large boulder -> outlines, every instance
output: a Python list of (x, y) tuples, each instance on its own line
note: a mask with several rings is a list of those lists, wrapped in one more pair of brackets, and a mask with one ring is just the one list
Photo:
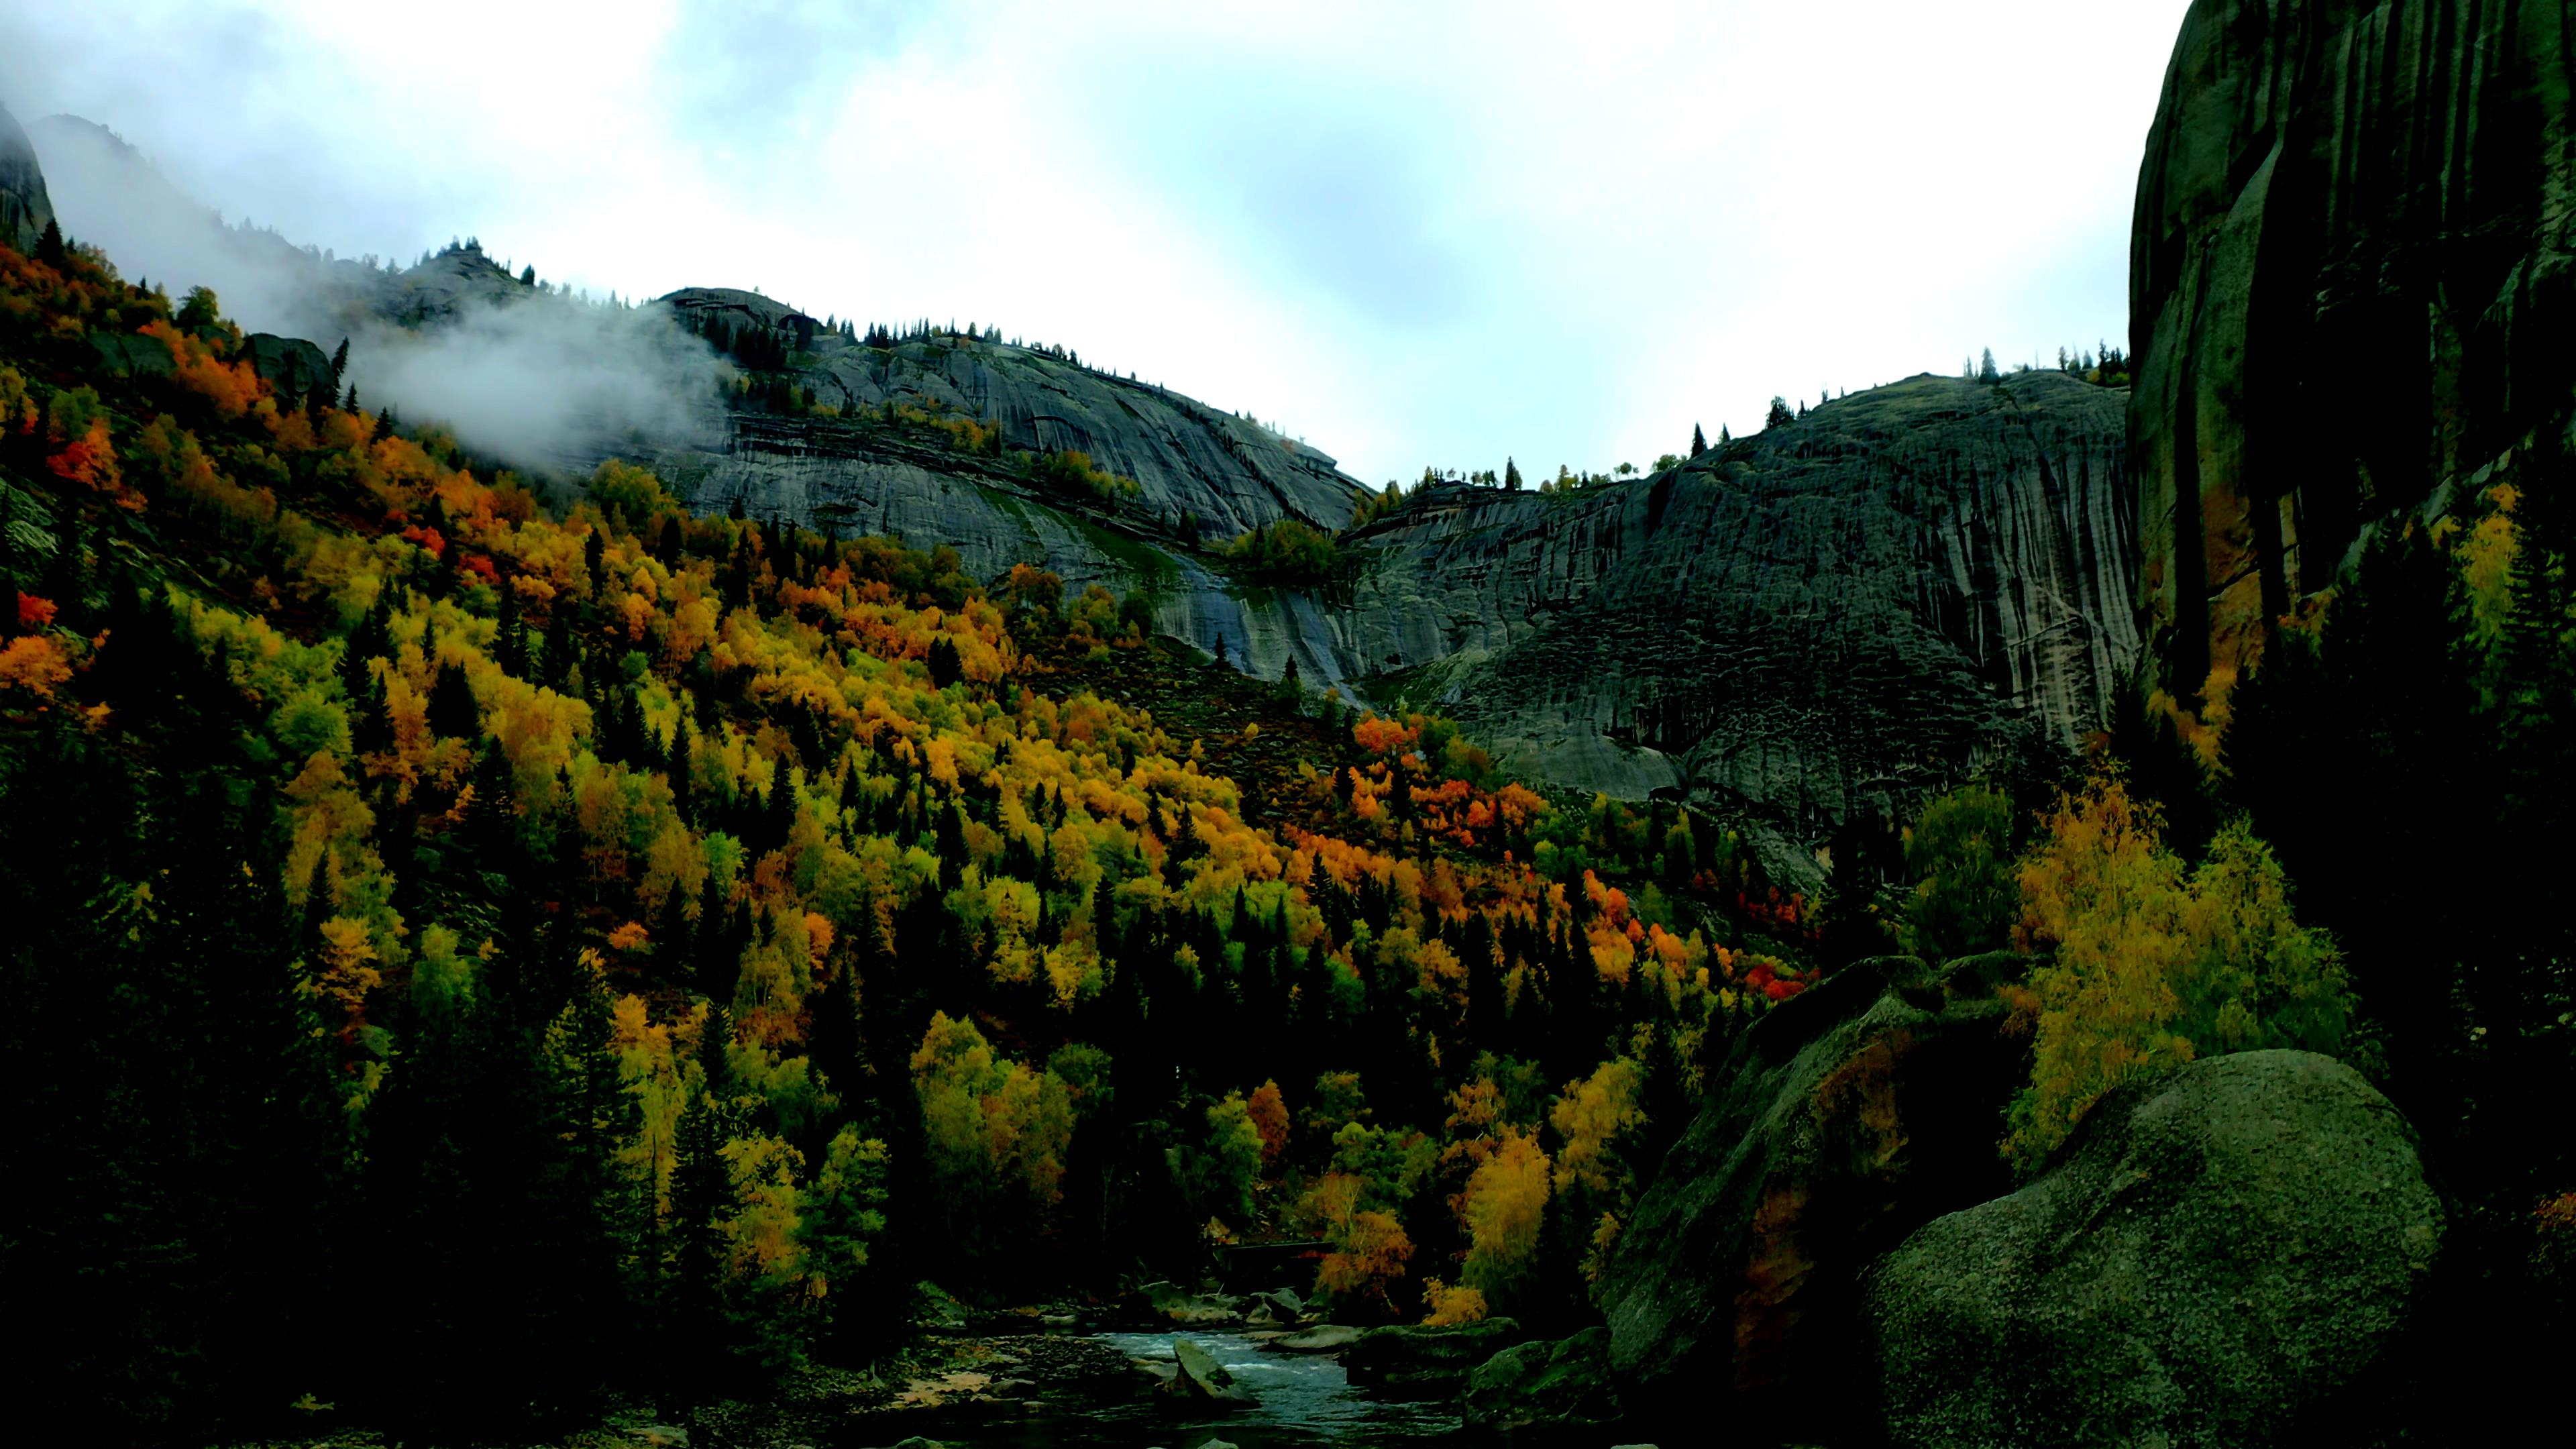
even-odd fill
[(1857, 962), (1775, 1009), (1743, 1036), (1713, 1078), (1711, 1099), (1667, 1158), (1622, 1231), (1597, 1297), (1610, 1327), (1609, 1358), (1634, 1411), (1658, 1421), (1714, 1417), (1746, 1433), (1836, 1438), (1858, 1376), (1851, 1345), (1859, 1278), (1866, 1266), (1934, 1216), (1986, 1200), (2011, 1186), (1996, 1151), (2004, 1107), (2027, 1072), (2025, 1046), (2008, 1035), (1996, 986), (2027, 963), (1982, 957), (1937, 970), (1909, 957)]
[(2105, 1098), (2039, 1178), (2015, 1194), (1928, 1223), (1868, 1274), (1863, 1310), (1889, 1442), (1899, 1446), (2253, 1445), (2344, 1442), (2375, 1406), (2391, 1351), (2420, 1312), (2447, 1216), (2419, 1161), (2416, 1136), (2388, 1100), (2342, 1063), (2306, 1052), (2264, 1051), (2208, 1059)]
[(2451, 0), (2195, 0), (2182, 25), (2141, 169), (2131, 250), (2132, 446), (2143, 545), (2142, 604), (2162, 673), (2183, 694), (2258, 648), (2266, 623), (2332, 580), (2361, 527), (2389, 512), (2441, 506), (2441, 486), (2497, 464), (2536, 428), (2565, 424), (2576, 355), (2562, 343), (2576, 310), (2576, 37), (2565, 5)]
[(1516, 1320), (1504, 1316), (1471, 1323), (1439, 1327), (1401, 1325), (1364, 1330), (1345, 1350), (1342, 1361), (1351, 1381), (1364, 1385), (1395, 1390), (1448, 1391), (1463, 1383), (1471, 1372), (1501, 1350), (1528, 1337)]
[(37, 155), (26, 133), (4, 107), (0, 107), (0, 243), (23, 253), (32, 252), (46, 224), (55, 217)]
[(1597, 1429), (1619, 1424), (1626, 1418), (1608, 1363), (1609, 1330), (1595, 1326), (1563, 1340), (1527, 1342), (1499, 1352), (1469, 1375), (1461, 1400), (1462, 1417), (1469, 1426), (1495, 1432)]
[(1254, 1402), (1252, 1394), (1236, 1381), (1229, 1370), (1198, 1345), (1186, 1339), (1178, 1339), (1173, 1344), (1177, 1372), (1164, 1389), (1174, 1397), (1193, 1402), (1235, 1406), (1249, 1405)]

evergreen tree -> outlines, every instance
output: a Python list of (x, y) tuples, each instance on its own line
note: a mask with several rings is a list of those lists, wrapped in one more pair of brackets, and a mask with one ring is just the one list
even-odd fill
[(1794, 421), (1794, 417), (1785, 398), (1776, 395), (1770, 402), (1765, 423), (1766, 429), (1786, 426)]
[(36, 244), (34, 259), (49, 266), (59, 268), (65, 263), (67, 256), (67, 246), (57, 220), (49, 216)]
[(1700, 426), (1695, 423), (1693, 431), (1689, 456), (1695, 458), (1701, 456), (1706, 452), (1708, 446)]

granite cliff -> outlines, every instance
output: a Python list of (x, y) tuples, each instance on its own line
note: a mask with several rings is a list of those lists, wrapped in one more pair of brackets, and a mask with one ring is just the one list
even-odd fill
[(25, 132), (5, 107), (0, 107), (0, 241), (22, 251), (32, 249), (46, 224), (54, 215), (37, 154)]
[(2453, 486), (2499, 466), (2538, 428), (2567, 426), (2576, 358), (2561, 341), (2576, 310), (2576, 29), (2566, 4), (2433, 0), (2197, 0), (2180, 34), (2142, 167), (2132, 247), (2132, 441), (2143, 534), (2142, 604), (2161, 671), (2186, 694), (2258, 651), (2264, 624), (2330, 582), (2369, 522), (2404, 510), (2448, 508)]

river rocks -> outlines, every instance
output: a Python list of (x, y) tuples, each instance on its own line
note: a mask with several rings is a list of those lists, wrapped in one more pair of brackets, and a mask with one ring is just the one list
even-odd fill
[(1354, 1383), (1399, 1389), (1447, 1389), (1462, 1383), (1471, 1371), (1502, 1349), (1527, 1337), (1516, 1320), (1503, 1317), (1444, 1327), (1404, 1325), (1365, 1329), (1343, 1354), (1343, 1365)]
[(1851, 1351), (1859, 1277), (1866, 1266), (1932, 1217), (1994, 1197), (2010, 1185), (1996, 1153), (2004, 1106), (2027, 1072), (2024, 1046), (2003, 1033), (2006, 1011), (1993, 986), (2010, 971), (1982, 958), (1939, 972), (1910, 957), (1856, 962), (1774, 1009), (1743, 1036), (1713, 1075), (1706, 1105), (1668, 1156), (1625, 1226), (1596, 1296), (1609, 1324), (1609, 1360), (1632, 1412), (1656, 1416), (1715, 1416), (1755, 1433), (1844, 1438), (1858, 1372)]
[(1238, 1406), (1253, 1403), (1253, 1398), (1213, 1356), (1188, 1339), (1178, 1339), (1173, 1344), (1177, 1372), (1165, 1386), (1167, 1393), (1184, 1400)]
[(2446, 1230), (2446, 1213), (2424, 1174), (2414, 1133), (2385, 1098), (2344, 1065), (2314, 1054), (2271, 1050), (2203, 1060), (2100, 1102), (2044, 1175), (2015, 1194), (1928, 1223), (1869, 1273), (1863, 1316), (1876, 1351), (1887, 1438), (1895, 1445), (2247, 1445), (2346, 1442), (2374, 1405), (2373, 1383), (2417, 1311)]
[(2266, 621), (2330, 582), (2368, 521), (2428, 504), (2440, 485), (2494, 462), (2537, 428), (2566, 426), (2576, 358), (2563, 344), (2576, 306), (2576, 39), (2563, 4), (2496, 5), (2469, 0), (2195, 0), (2181, 28), (2141, 172), (2131, 253), (2132, 435), (2144, 545), (2142, 596), (2161, 670), (2181, 693), (2254, 653)]
[(1363, 1330), (1341, 1325), (1322, 1324), (1271, 1340), (1268, 1346), (1283, 1351), (1299, 1353), (1336, 1353), (1348, 1348), (1360, 1338)]
[(0, 243), (31, 254), (46, 224), (55, 217), (36, 151), (23, 129), (5, 107), (0, 107)]
[(1469, 1375), (1462, 1397), (1462, 1415), (1469, 1426), (1503, 1433), (1531, 1429), (1592, 1429), (1618, 1424), (1626, 1417), (1608, 1366), (1609, 1331), (1595, 1326), (1563, 1340), (1530, 1342), (1500, 1351)]

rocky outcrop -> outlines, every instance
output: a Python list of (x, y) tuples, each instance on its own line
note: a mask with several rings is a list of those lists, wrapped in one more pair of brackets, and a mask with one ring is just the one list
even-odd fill
[(2257, 652), (2266, 622), (2331, 581), (2369, 520), (2433, 503), (2442, 485), (2489, 465), (2537, 429), (2567, 425), (2576, 357), (2562, 342), (2576, 314), (2576, 36), (2565, 4), (2428, 0), (2196, 0), (2184, 21), (2142, 167), (2131, 252), (2132, 434), (2144, 546), (2141, 597), (2160, 670), (2186, 695)]
[(46, 224), (55, 218), (38, 155), (26, 134), (5, 107), (0, 107), (0, 242), (24, 253), (32, 251)]
[(1608, 1365), (1608, 1330), (1595, 1326), (1562, 1340), (1529, 1342), (1499, 1352), (1469, 1375), (1461, 1399), (1461, 1414), (1467, 1425), (1490, 1432), (1511, 1433), (1533, 1430), (1566, 1431), (1609, 1428), (1623, 1423), (1626, 1416)]
[(1433, 1393), (1453, 1391), (1496, 1353), (1526, 1339), (1526, 1333), (1514, 1318), (1499, 1317), (1448, 1326), (1395, 1325), (1364, 1330), (1344, 1353), (1342, 1361), (1352, 1382), (1386, 1389)]
[(2388, 1380), (2380, 1372), (2417, 1312), (2446, 1229), (2445, 1211), (2425, 1177), (2414, 1134), (2387, 1100), (2346, 1066), (2315, 1054), (2269, 1050), (2204, 1060), (2100, 1102), (2044, 1175), (2017, 1193), (1928, 1223), (1869, 1273), (1863, 1310), (1888, 1442), (1900, 1446), (2246, 1445), (2360, 1442)]
[[(1160, 525), (1185, 541), (1222, 540), (1286, 516), (1332, 531), (1350, 520), (1359, 485), (1338, 471), (1331, 456), (1163, 388), (1095, 370), (1047, 351), (941, 332), (873, 346), (850, 340), (771, 298), (732, 289), (688, 288), (661, 300), (695, 327), (756, 328), (788, 350), (789, 371), (816, 401), (848, 410), (908, 403), (998, 425), (1002, 450), (1082, 451), (1096, 468), (1136, 481), (1142, 492), (1112, 504), (1115, 513)], [(706, 480), (712, 496), (764, 502), (757, 468), (717, 463)]]
[(1865, 1267), (1933, 1217), (1989, 1199), (2009, 1185), (1996, 1151), (2004, 1106), (2027, 1071), (2023, 1046), (2003, 1033), (2006, 1010), (1994, 993), (2018, 963), (1978, 958), (1938, 971), (1908, 957), (1858, 962), (1773, 1010), (1742, 1037), (1712, 1079), (1709, 1099), (1635, 1206), (1595, 1298), (1607, 1316), (1609, 1360), (1629, 1409), (1653, 1423), (1724, 1422), (1750, 1442), (1848, 1438), (1859, 1379), (1853, 1352), (1858, 1285)]
[(2129, 600), (2135, 535), (2122, 462), (2122, 395), (2057, 372), (2029, 372), (1990, 385), (1928, 375), (1851, 396), (1660, 475), (1561, 495), (1444, 488), (1361, 537), (1361, 579), (1335, 626), (1354, 673), (1418, 672), (1402, 692), (1456, 714), (1510, 761), (1564, 782), (1634, 799), (1665, 786), (1797, 832), (1902, 805), (2033, 734), (2067, 743), (2097, 727), (2137, 648)]

